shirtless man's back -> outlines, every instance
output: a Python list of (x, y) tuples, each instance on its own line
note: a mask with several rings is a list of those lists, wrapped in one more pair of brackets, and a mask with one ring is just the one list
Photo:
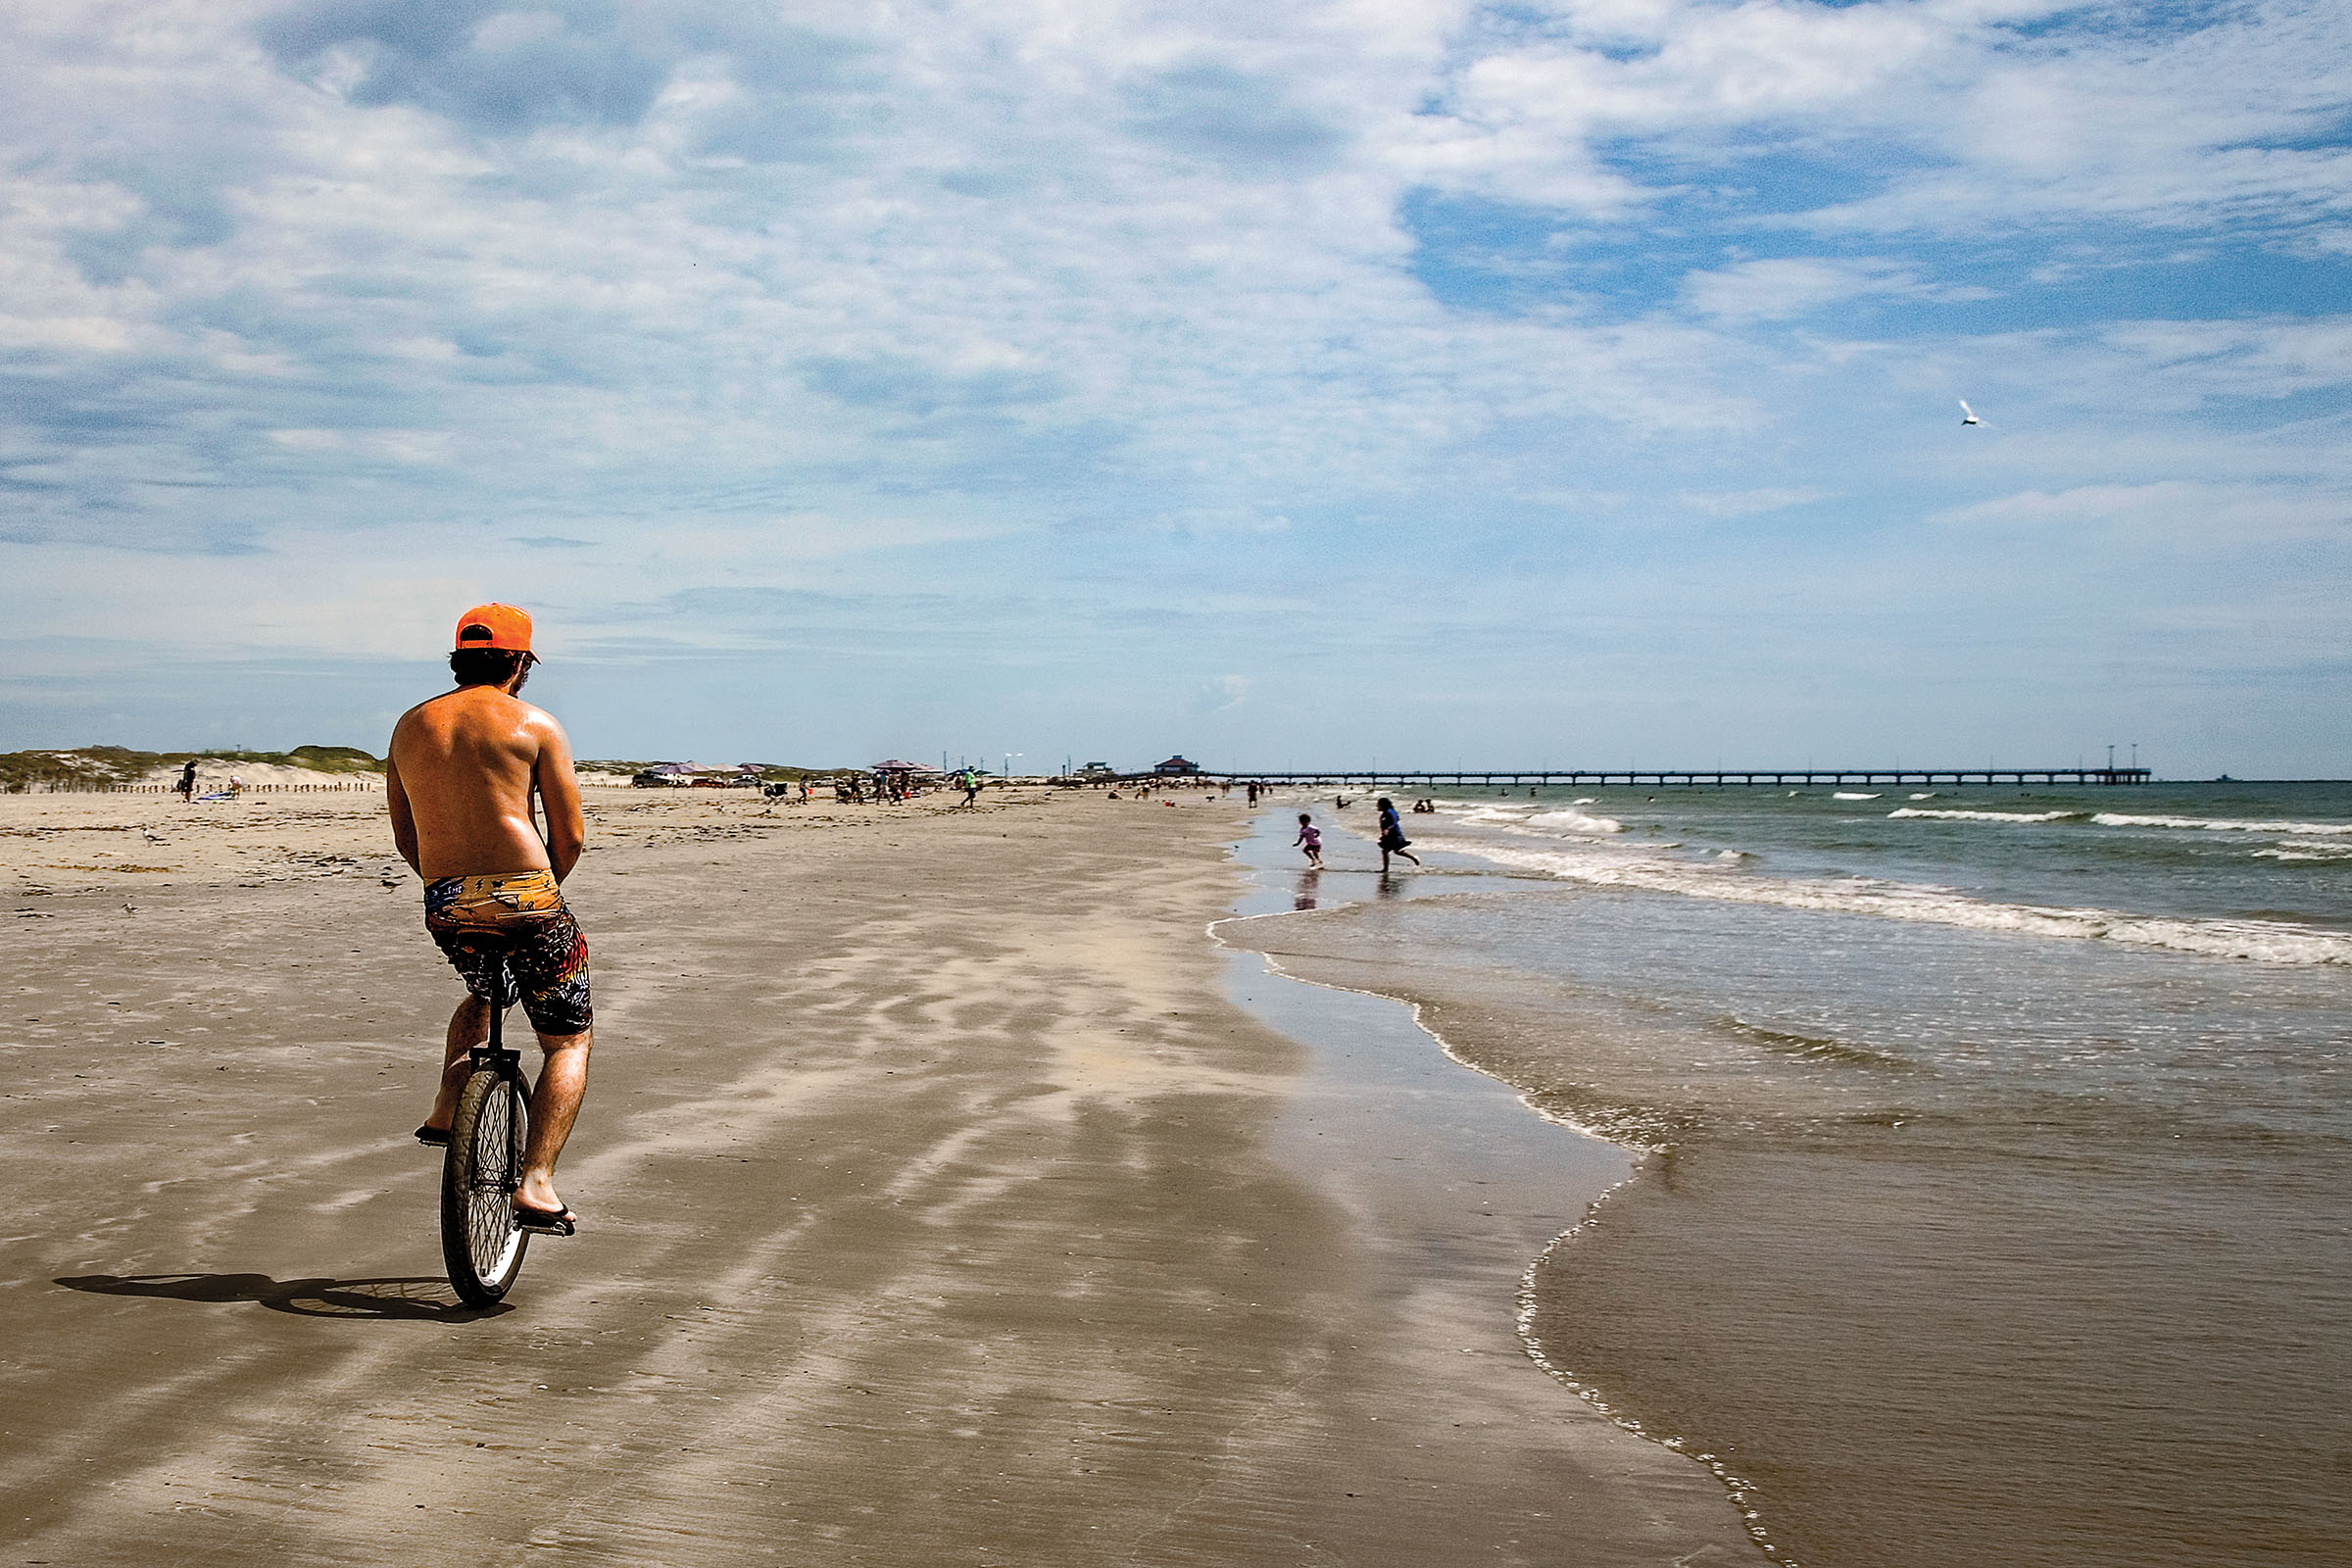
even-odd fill
[[(530, 1134), (514, 1208), (524, 1228), (569, 1235), (575, 1218), (556, 1194), (552, 1174), (582, 1099), (593, 1029), (586, 944), (558, 888), (582, 853), (584, 824), (567, 737), (553, 717), (516, 697), (533, 662), (530, 617), (513, 607), (485, 604), (462, 615), (451, 662), (459, 686), (404, 713), (389, 744), (388, 796), (395, 842), (402, 856), (425, 880), (426, 927), (466, 981), (468, 995), (450, 1019), (441, 1086), (418, 1139), (444, 1145), (471, 1050), (486, 1038), (491, 1001), (508, 1005), (518, 997), (499, 994), (499, 971), (508, 969), (546, 1056), (530, 1104)], [(544, 838), (534, 820), (534, 794), (547, 825)]]
[[(405, 816), (416, 851), (411, 861), (427, 879), (499, 870), (552, 869), (560, 882), (583, 848), (583, 822), (566, 736), (551, 715), (495, 686), (463, 686), (409, 710), (398, 723), (391, 744), (395, 833), (400, 835)], [(534, 820), (534, 792), (546, 805), (550, 823), (544, 840)]]

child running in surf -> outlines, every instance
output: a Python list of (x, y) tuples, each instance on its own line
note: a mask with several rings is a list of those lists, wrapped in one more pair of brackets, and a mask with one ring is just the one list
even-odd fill
[(1402, 833), (1399, 816), (1391, 799), (1382, 796), (1377, 803), (1379, 829), (1378, 846), (1382, 855), (1382, 874), (1388, 874), (1391, 857), (1396, 855), (1412, 861), (1418, 869), (1421, 864), (1417, 857), (1411, 856), (1406, 846), (1411, 842)]
[(1294, 845), (1301, 848), (1309, 864), (1319, 868), (1322, 864), (1321, 842), (1321, 832), (1314, 824), (1309, 813), (1301, 812), (1298, 816), (1299, 830)]

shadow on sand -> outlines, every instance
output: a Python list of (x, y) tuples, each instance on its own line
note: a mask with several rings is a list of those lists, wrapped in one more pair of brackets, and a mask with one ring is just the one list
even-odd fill
[(446, 1281), (438, 1277), (354, 1279), (310, 1278), (282, 1282), (259, 1273), (68, 1276), (54, 1282), (71, 1290), (102, 1295), (143, 1297), (212, 1303), (252, 1302), (273, 1311), (305, 1316), (349, 1319), (469, 1322), (511, 1311), (507, 1304), (477, 1310), (454, 1299)]

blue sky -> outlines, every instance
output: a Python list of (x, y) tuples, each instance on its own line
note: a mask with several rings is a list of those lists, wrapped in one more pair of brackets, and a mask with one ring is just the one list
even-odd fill
[(1751, 4), (999, 0), (991, 5), (578, 0), (516, 9), (478, 0), (56, 0), (1, 17), (0, 745), (364, 745), (430, 690), (456, 611), (494, 596), (533, 609), (550, 661), (531, 686), (589, 755), (851, 762), (891, 755), (1148, 763), (1175, 749), (1220, 766), (2068, 762), (2125, 745), (2172, 775), (2352, 775), (2352, 24), (2339, 5)]

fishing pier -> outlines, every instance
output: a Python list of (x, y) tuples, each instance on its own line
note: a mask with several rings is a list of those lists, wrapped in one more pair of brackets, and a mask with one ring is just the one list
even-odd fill
[(2013, 785), (2132, 786), (2150, 783), (2152, 770), (2135, 766), (2074, 767), (1712, 769), (1560, 769), (1398, 771), (1373, 768), (1300, 771), (1239, 771), (1203, 768), (1186, 777), (1222, 783), (1323, 787), (1504, 786), (1596, 786), (1733, 787), (1852, 785)]

